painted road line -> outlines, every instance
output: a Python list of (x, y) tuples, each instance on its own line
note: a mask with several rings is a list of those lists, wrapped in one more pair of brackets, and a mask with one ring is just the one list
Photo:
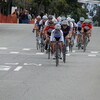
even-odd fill
[(100, 52), (95, 51), (91, 51), (91, 53), (92, 53), (96, 54)]
[(46, 53), (36, 53), (36, 55), (44, 55)]
[(72, 54), (66, 54), (66, 56), (70, 56)]
[(0, 71), (7, 71), (12, 67), (9, 66), (0, 65)]
[(24, 63), (24, 65), (29, 66), (33, 66), (31, 65), (38, 66), (42, 66), (42, 64), (38, 64), (32, 63)]
[(7, 50), (9, 48), (5, 47), (0, 47), (0, 50)]
[(96, 57), (96, 55), (90, 54), (87, 56), (92, 57)]
[(22, 50), (26, 51), (30, 51), (32, 49), (28, 48), (23, 48)]
[(75, 53), (77, 51), (73, 50), (72, 53)]
[(7, 65), (18, 65), (20, 63), (4, 63)]
[(19, 52), (12, 52), (14, 51), (10, 52), (10, 54), (19, 54)]
[(21, 66), (19, 66), (15, 68), (14, 71), (18, 71), (22, 69), (24, 67)]

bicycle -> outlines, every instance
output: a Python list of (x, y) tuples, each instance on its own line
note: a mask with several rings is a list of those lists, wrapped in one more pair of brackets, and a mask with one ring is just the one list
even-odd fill
[(36, 34), (36, 46), (37, 50), (40, 49), (40, 40), (39, 31), (40, 30), (36, 29), (37, 33)]
[(82, 46), (82, 34), (80, 32), (77, 42), (78, 49), (79, 51)]
[(83, 50), (85, 53), (86, 49), (86, 48), (88, 44), (89, 40), (88, 35), (87, 37), (88, 33), (86, 31), (85, 33), (84, 41)]
[(60, 49), (59, 44), (59, 39), (61, 38), (55, 38), (56, 40), (55, 48), (55, 52), (56, 56), (55, 54), (56, 58), (56, 68), (59, 64), (59, 60), (60, 52), (59, 47)]
[(66, 60), (66, 51), (67, 53), (66, 48), (66, 38), (63, 45), (63, 61), (65, 64)]
[(70, 39), (69, 47), (69, 51), (71, 51), (72, 52), (74, 44), (74, 36), (70, 37), (72, 38), (68, 38)]
[(51, 50), (50, 41), (49, 41), (47, 49), (48, 55), (48, 59), (50, 59)]
[(45, 38), (43, 33), (41, 36), (41, 41), (40, 45), (41, 49), (41, 52), (44, 52), (45, 46), (45, 41), (44, 43)]

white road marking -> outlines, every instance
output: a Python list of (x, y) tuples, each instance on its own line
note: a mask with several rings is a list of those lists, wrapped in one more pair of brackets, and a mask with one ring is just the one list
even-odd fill
[(74, 50), (71, 52), (75, 53), (77, 51)]
[(9, 66), (0, 65), (0, 71), (7, 71), (12, 67)]
[(99, 52), (95, 51), (91, 51), (91, 53), (97, 54)]
[(96, 57), (96, 55), (90, 54), (87, 56), (92, 57)]
[(10, 54), (19, 54), (19, 52), (10, 52)]
[(15, 68), (14, 71), (18, 71), (22, 69), (24, 67), (21, 66), (19, 66)]
[(27, 66), (28, 65), (32, 66), (30, 65), (38, 66), (42, 66), (42, 64), (38, 64), (32, 63), (25, 63), (23, 64)]
[(70, 56), (72, 54), (66, 54), (66, 56)]
[(36, 53), (36, 55), (44, 55), (46, 53)]
[(32, 49), (29, 48), (24, 48), (21, 50), (28, 51)]
[(18, 65), (20, 63), (4, 63), (7, 65)]
[(0, 47), (0, 50), (7, 50), (9, 48), (5, 47)]

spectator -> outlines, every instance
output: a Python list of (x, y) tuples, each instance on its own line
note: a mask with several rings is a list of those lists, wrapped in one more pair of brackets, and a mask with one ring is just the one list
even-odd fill
[(29, 23), (29, 19), (28, 17), (29, 13), (28, 10), (27, 11), (26, 9), (22, 15), (22, 23), (24, 24), (28, 24)]

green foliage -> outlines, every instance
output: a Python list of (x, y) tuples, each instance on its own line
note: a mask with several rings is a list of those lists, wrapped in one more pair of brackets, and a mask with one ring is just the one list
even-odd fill
[[(86, 12), (87, 13), (88, 11), (87, 10), (81, 7), (81, 5), (76, 1), (78, 0), (14, 0), (18, 2), (19, 2), (20, 5), (19, 6), (23, 7), (27, 7), (27, 9), (32, 8), (32, 13), (34, 13), (36, 15), (40, 14), (42, 10), (43, 12), (44, 10), (44, 13), (52, 14), (56, 14), (57, 16), (62, 15), (66, 15), (64, 16), (70, 15), (77, 20), (78, 20), (78, 18), (82, 16), (86, 18), (87, 18)], [(23, 2), (26, 2), (27, 4), (28, 5), (29, 1), (31, 5), (28, 6), (23, 5), (22, 1)]]

